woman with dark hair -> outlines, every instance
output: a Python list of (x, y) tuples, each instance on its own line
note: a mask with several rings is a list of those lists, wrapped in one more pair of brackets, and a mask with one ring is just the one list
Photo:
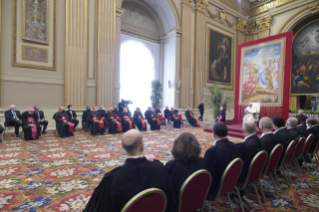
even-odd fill
[(175, 196), (178, 197), (179, 191), (185, 180), (192, 174), (197, 171), (201, 169), (207, 169), (206, 161), (202, 158), (200, 156), (201, 151), (201, 147), (199, 143), (193, 134), (186, 132), (181, 134), (174, 140), (171, 152), (175, 159), (166, 163), (165, 167), (169, 174), (174, 192)]

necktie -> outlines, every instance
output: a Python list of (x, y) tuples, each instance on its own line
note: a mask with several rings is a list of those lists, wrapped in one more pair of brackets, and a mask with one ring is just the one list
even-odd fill
[(18, 119), (17, 118), (15, 111), (13, 111), (13, 112), (14, 119)]

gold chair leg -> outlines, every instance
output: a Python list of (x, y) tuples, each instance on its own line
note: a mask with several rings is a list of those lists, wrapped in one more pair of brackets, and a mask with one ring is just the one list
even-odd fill
[(243, 205), (243, 204), (239, 191), (237, 187), (235, 185), (235, 190), (236, 190), (240, 205), (241, 209), (242, 212), (245, 212)]
[(275, 170), (273, 170), (273, 172), (277, 181), (280, 191), (281, 194), (282, 192), (282, 191), (280, 183), (277, 175)]
[(280, 169), (285, 178), (288, 183), (289, 187), (290, 186), (290, 182), (284, 170), (285, 169), (281, 167), (281, 169)]
[[(205, 200), (204, 205), (208, 206), (207, 207), (207, 211), (212, 212), (211, 209), (210, 204), (208, 200)], [(202, 212), (203, 212), (204, 206), (202, 208)]]
[(317, 165), (319, 165), (319, 162), (318, 158), (317, 153), (314, 153), (314, 156), (317, 162)]
[(315, 165), (312, 160), (313, 156), (310, 154), (308, 154), (309, 157), (311, 162), (313, 171), (315, 171), (315, 167), (314, 169)]
[(262, 195), (264, 202), (265, 204), (267, 202), (265, 197), (263, 189), (261, 183), (260, 179), (258, 179), (258, 183), (260, 187)]
[(302, 177), (302, 171), (301, 173), (300, 168), (298, 163), (296, 159), (293, 161), (295, 166), (297, 170), (297, 172), (300, 178)]
[(286, 169), (287, 174), (291, 185), (292, 183), (292, 181), (288, 170), (287, 165), (283, 168)]
[(253, 184), (258, 200), (258, 201), (260, 205), (262, 211), (263, 209), (262, 204), (260, 199), (256, 185), (255, 181)]
[(273, 184), (274, 189), (277, 196), (279, 196), (275, 183), (275, 182), (271, 173), (271, 171), (269, 174), (271, 178), (271, 180)]
[(232, 204), (229, 194), (227, 194), (227, 197), (228, 199), (231, 212), (234, 212), (232, 205)]
[(309, 169), (304, 156), (302, 156), (302, 158), (305, 164), (306, 164), (306, 168), (309, 173)]

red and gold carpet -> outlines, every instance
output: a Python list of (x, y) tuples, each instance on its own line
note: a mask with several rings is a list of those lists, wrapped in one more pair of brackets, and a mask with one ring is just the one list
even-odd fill
[[(126, 155), (121, 146), (121, 135), (106, 135), (93, 137), (81, 131), (75, 133), (74, 137), (63, 139), (50, 133), (41, 137), (38, 141), (27, 142), (13, 137), (6, 137), (4, 142), (0, 143), (0, 211), (28, 211), (32, 212), (47, 211), (77, 212), (82, 211), (95, 188), (106, 172), (124, 163)], [(319, 171), (312, 171), (308, 174), (304, 169), (304, 176), (301, 180), (297, 178), (297, 172), (291, 167), (290, 173), (294, 182), (291, 189), (282, 179), (281, 184), (284, 189), (280, 196), (275, 196), (273, 188), (268, 179), (263, 180), (263, 186), (267, 193), (267, 203), (263, 205), (264, 209), (260, 210), (256, 197), (253, 192), (245, 192), (245, 198), (250, 204), (245, 204), (246, 211), (319, 211)], [(170, 151), (172, 142), (178, 134), (185, 131), (194, 133), (202, 146), (204, 155), (205, 150), (214, 144), (213, 134), (204, 132), (202, 128), (192, 128), (187, 125), (178, 130), (166, 126), (159, 132), (144, 132), (145, 154), (149, 160), (158, 159), (164, 163), (172, 159)], [(229, 206), (227, 200), (223, 198), (211, 208), (215, 211), (229, 211)], [(233, 200), (233, 206), (236, 211), (240, 211), (238, 204)], [(236, 143), (241, 140), (234, 138), (229, 138)]]

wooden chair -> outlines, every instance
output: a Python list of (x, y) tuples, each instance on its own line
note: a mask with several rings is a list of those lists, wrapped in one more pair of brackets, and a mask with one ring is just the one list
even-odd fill
[(204, 206), (205, 201), (209, 190), (211, 185), (211, 177), (210, 173), (206, 170), (198, 170), (187, 178), (183, 184), (179, 192), (179, 208), (178, 212), (193, 212), (198, 210), (199, 208), (201, 212), (203, 212)]
[[(275, 172), (276, 167), (281, 156), (283, 151), (283, 147), (281, 144), (277, 144), (273, 149), (270, 154), (268, 158), (268, 160), (263, 172), (262, 176), (264, 176), (267, 174), (269, 174), (271, 178), (271, 180), (273, 184), (276, 195), (278, 195), (277, 188), (276, 190), (276, 185), (274, 179), (272, 175), (272, 172)], [(263, 194), (264, 201), (266, 204), (266, 200), (264, 195)], [(280, 193), (282, 191), (279, 184)], [(262, 190), (262, 185), (261, 188)]]
[(290, 161), (290, 163), (294, 163), (294, 164), (297, 169), (297, 170), (299, 177), (302, 177), (302, 172), (300, 166), (299, 168), (298, 158), (299, 160), (302, 156), (303, 151), (305, 146), (305, 138), (303, 137), (301, 137), (298, 142), (292, 155)]
[(238, 179), (242, 170), (243, 165), (243, 161), (239, 158), (236, 158), (228, 165), (223, 173), (219, 186), (218, 192), (217, 192), (216, 196), (210, 195), (208, 197), (208, 201), (206, 202), (212, 202), (214, 205), (218, 199), (226, 194), (228, 199), (231, 211), (233, 212), (232, 203), (230, 198), (230, 194), (232, 194)]
[[(262, 210), (264, 210), (263, 209), (256, 185), (258, 181), (258, 183), (261, 188), (260, 178), (263, 170), (267, 161), (268, 155), (266, 151), (262, 150), (263, 151), (258, 152), (252, 160), (249, 167), (247, 176), (244, 182), (237, 182), (235, 187), (237, 192), (238, 197), (242, 212), (245, 212), (239, 191), (237, 190), (244, 190), (248, 184), (253, 184), (258, 200), (260, 206)], [(263, 190), (261, 190), (263, 197), (264, 195)]]
[(164, 212), (166, 208), (167, 202), (167, 198), (164, 192), (161, 190), (157, 188), (151, 188), (143, 191), (137, 194), (127, 203), (126, 204), (121, 211), (122, 212), (151, 212), (149, 211), (156, 212)]

